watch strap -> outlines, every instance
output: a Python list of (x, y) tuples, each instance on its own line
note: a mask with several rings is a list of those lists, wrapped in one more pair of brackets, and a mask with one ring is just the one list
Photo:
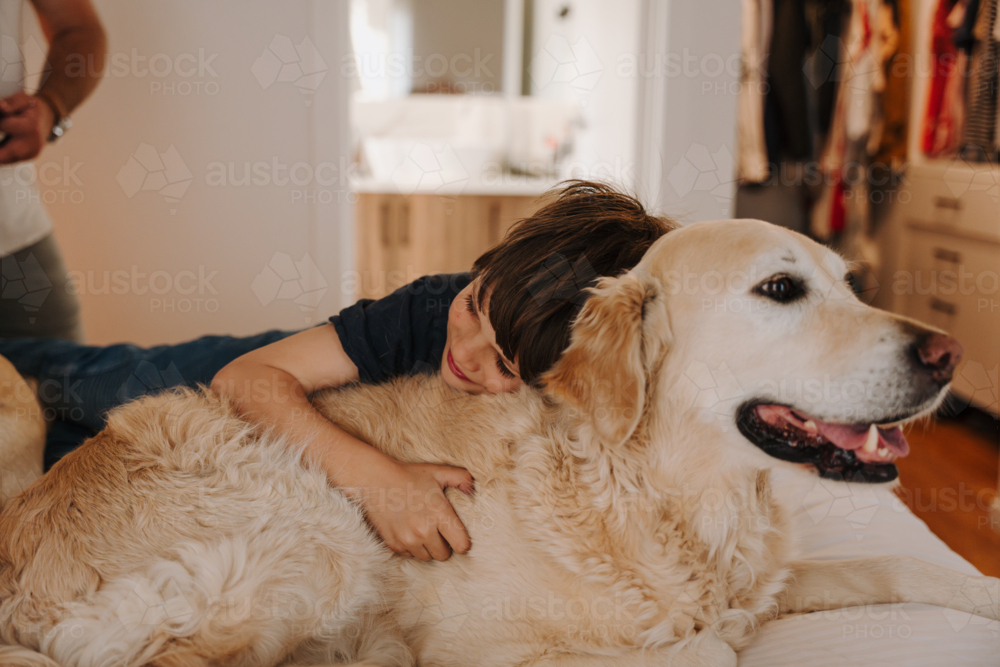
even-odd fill
[(61, 102), (55, 97), (44, 91), (35, 92), (35, 97), (43, 101), (49, 106), (53, 113), (53, 125), (49, 137), (47, 138), (48, 142), (52, 142), (62, 137), (69, 128), (71, 127), (72, 123), (66, 111), (62, 106)]

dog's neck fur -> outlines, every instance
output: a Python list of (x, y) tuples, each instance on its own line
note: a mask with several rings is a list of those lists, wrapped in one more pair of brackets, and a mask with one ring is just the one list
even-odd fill
[[(538, 540), (585, 586), (597, 586), (603, 595), (611, 594), (608, 588), (627, 590), (636, 597), (636, 625), (651, 644), (715, 621), (718, 611), (700, 588), (687, 585), (687, 573), (678, 580), (678, 572), (702, 562), (730, 587), (732, 598), (742, 602), (750, 612), (735, 635), (747, 634), (764, 613), (777, 589), (773, 582), (757, 582), (754, 564), (774, 561), (784, 550), (769, 551), (780, 539), (780, 519), (771, 500), (767, 472), (747, 471), (724, 459), (710, 438), (719, 434), (671, 421), (669, 416), (645, 415), (628, 441), (617, 445), (607, 444), (586, 420), (575, 418), (559, 425), (559, 438), (528, 439), (514, 452), (515, 464), (521, 470), (517, 509)], [(712, 457), (714, 465), (697, 465), (692, 457)]]

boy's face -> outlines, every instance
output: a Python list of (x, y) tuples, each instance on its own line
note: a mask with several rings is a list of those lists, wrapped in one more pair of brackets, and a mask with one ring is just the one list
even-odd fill
[(517, 364), (505, 358), (496, 342), (496, 336), (488, 317), (489, 295), (485, 299), (481, 310), (477, 304), (478, 292), (478, 281), (474, 281), (457, 295), (450, 307), (447, 331), (447, 339), (441, 366), (443, 380), (451, 386), (472, 393), (492, 393), (511, 392), (522, 385)]

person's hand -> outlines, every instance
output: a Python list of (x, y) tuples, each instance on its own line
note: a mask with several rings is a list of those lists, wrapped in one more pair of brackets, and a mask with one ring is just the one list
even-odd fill
[(46, 144), (54, 123), (54, 114), (48, 103), (36, 97), (20, 91), (0, 101), (0, 131), (7, 133), (7, 139), (0, 148), (0, 164), (8, 164), (37, 157)]
[(372, 472), (371, 481), (363, 487), (343, 488), (346, 493), (357, 500), (365, 511), (369, 520), (390, 549), (401, 555), (414, 557), (422, 561), (447, 560), (452, 552), (465, 553), (472, 546), (468, 534), (443, 491), (450, 486), (470, 495), (473, 491), (472, 475), (464, 469), (441, 465), (401, 463), (393, 461)]

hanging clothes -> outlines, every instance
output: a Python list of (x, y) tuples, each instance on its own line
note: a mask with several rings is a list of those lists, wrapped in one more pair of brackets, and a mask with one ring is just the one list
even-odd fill
[[(953, 29), (953, 42), (956, 47), (965, 51), (971, 53), (975, 43), (974, 29), (980, 5), (980, 0), (968, 0), (964, 5), (959, 1), (949, 17), (948, 25)], [(964, 17), (959, 21), (957, 12), (961, 9), (964, 13)]]
[(963, 156), (969, 159), (984, 160), (991, 156), (995, 148), (998, 76), (997, 67), (1000, 50), (994, 31), (997, 21), (997, 0), (981, 0), (972, 33), (975, 41), (969, 63), (969, 75), (966, 102), (966, 122), (962, 144)]
[(874, 162), (897, 171), (903, 168), (906, 161), (909, 129), (912, 50), (910, 36), (910, 13), (908, 0), (883, 4), (879, 9), (877, 28), (883, 35), (881, 59), (886, 62), (886, 81), (885, 88), (879, 100), (880, 108), (880, 139), (877, 147), (872, 151)]
[[(909, 88), (912, 62), (901, 57), (897, 73), (889, 73), (893, 58), (900, 54), (909, 55), (908, 28), (909, 0), (775, 0), (767, 11), (758, 0), (744, 0), (743, 46), (744, 62), (751, 60), (764, 42), (768, 43), (766, 94), (763, 106), (757, 89), (744, 85), (739, 110), (740, 184), (763, 183), (775, 176), (775, 191), (799, 188), (803, 226), (824, 240), (847, 231), (863, 235), (868, 228), (870, 195), (866, 176), (874, 156), (882, 156), (882, 171), (901, 167), (906, 162)], [(737, 209), (752, 214), (754, 206), (767, 206), (767, 197), (749, 196), (737, 201)], [(773, 13), (773, 35), (766, 41), (763, 13)], [(759, 72), (745, 69), (743, 82), (752, 82)]]
[[(1000, 102), (998, 102), (998, 107), (996, 115), (996, 123), (994, 133), (994, 141), (998, 149), (1000, 149)], [(994, 22), (993, 39), (998, 43), (1000, 43), (1000, 16)], [(996, 155), (997, 162), (1000, 162), (1000, 155)]]
[(785, 159), (800, 161), (812, 157), (810, 120), (807, 105), (806, 82), (803, 70), (808, 39), (804, 3), (800, 0), (774, 0), (774, 26), (768, 61), (768, 88), (765, 106), (765, 135), (770, 163), (777, 164)]
[(770, 177), (770, 171), (764, 133), (764, 109), (767, 86), (765, 79), (769, 47), (772, 31), (772, 0), (742, 0), (743, 22), (741, 33), (742, 68), (741, 83), (738, 99), (737, 156), (737, 178), (743, 183), (763, 183)]
[[(849, 164), (856, 167), (865, 165), (864, 152), (859, 147), (867, 147), (867, 139), (875, 121), (875, 96), (885, 88), (885, 77), (881, 60), (882, 48), (882, 36), (873, 29), (872, 19), (882, 0), (853, 0), (851, 16), (843, 43), (841, 79), (830, 129), (820, 161), (820, 170), (824, 177), (823, 191), (813, 210), (811, 218), (811, 231), (817, 238), (825, 240), (844, 231), (851, 210), (846, 200), (850, 191), (850, 201), (857, 206), (866, 206), (868, 198), (867, 191), (854, 193), (852, 189), (866, 188), (865, 178), (855, 178), (845, 172)], [(861, 219), (866, 220), (866, 211), (861, 211)], [(845, 177), (851, 178), (850, 185), (845, 184)]]
[(954, 151), (961, 135), (962, 115), (963, 108), (961, 91), (963, 86), (966, 57), (965, 52), (956, 48), (953, 38), (954, 31), (964, 21), (968, 7), (966, 3), (953, 0), (940, 0), (934, 15), (931, 30), (931, 68), (921, 148), (928, 157), (935, 157), (949, 154)]

